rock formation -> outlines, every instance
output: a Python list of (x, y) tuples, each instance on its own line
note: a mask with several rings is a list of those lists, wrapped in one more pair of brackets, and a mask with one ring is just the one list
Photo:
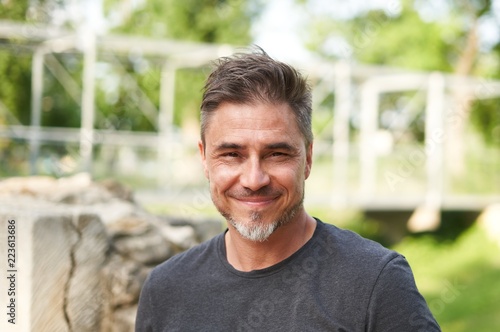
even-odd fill
[[(21, 330), (44, 331), (133, 331), (137, 303), (142, 285), (150, 270), (157, 264), (221, 231), (221, 223), (215, 220), (200, 221), (175, 219), (150, 214), (136, 203), (130, 190), (114, 181), (93, 182), (88, 174), (79, 174), (71, 177), (58, 179), (47, 177), (10, 178), (0, 181), (0, 242), (5, 242), (8, 219), (16, 221), (16, 239), (17, 315)], [(9, 282), (1, 278), (0, 289), (6, 289), (4, 283)], [(0, 325), (0, 330), (8, 330), (9, 326)], [(2, 245), (1, 250), (6, 250), (6, 245)], [(2, 258), (8, 255), (2, 251)]]

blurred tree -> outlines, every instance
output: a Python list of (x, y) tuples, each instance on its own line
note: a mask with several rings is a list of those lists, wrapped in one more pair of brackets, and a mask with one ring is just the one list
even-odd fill
[[(105, 15), (110, 17), (119, 12), (121, 18), (114, 29), (114, 32), (138, 35), (147, 37), (175, 39), (189, 41), (212, 43), (224, 43), (240, 45), (247, 45), (251, 40), (250, 30), (252, 19), (259, 14), (260, 0), (208, 0), (204, 1), (190, 0), (183, 1), (169, 0), (147, 0), (138, 8), (133, 8), (130, 2), (125, 2), (114, 0), (106, 0), (105, 5)], [(177, 70), (176, 77), (174, 115), (174, 124), (181, 125), (198, 121), (198, 110), (201, 99), (201, 91), (206, 73), (201, 70), (195, 68)], [(126, 59), (120, 59), (121, 65), (127, 68), (127, 72), (136, 78), (142, 90), (150, 100), (157, 104), (159, 99), (160, 62), (137, 54)], [(125, 100), (130, 99), (130, 95), (122, 92), (115, 98), (114, 103), (121, 106), (114, 109), (115, 114), (131, 114), (132, 110), (124, 110), (130, 104)], [(141, 129), (149, 130), (152, 124), (137, 117), (133, 117), (138, 124), (142, 123)]]
[[(212, 43), (248, 43), (250, 39), (250, 33), (251, 20), (258, 12), (255, 0), (247, 0), (207, 0), (203, 1), (193, 0), (178, 1), (174, 0), (146, 0), (141, 8), (130, 12), (128, 16), (115, 30), (131, 34), (163, 38), (169, 38)], [(112, 3), (117, 1), (107, 0), (107, 13), (112, 12)]]
[[(216, 0), (204, 1), (146, 0), (142, 1), (102, 0), (106, 25), (114, 32), (157, 38), (166, 38), (211, 43), (249, 44), (250, 38), (251, 20), (259, 13), (261, 0)], [(98, 53), (97, 66), (96, 109), (96, 128), (105, 129), (138, 130), (150, 131), (155, 129), (159, 99), (159, 89), (161, 66), (165, 60), (142, 55), (140, 50), (134, 50), (125, 56)], [(81, 54), (77, 50), (45, 56), (44, 77), (44, 89), (42, 105), (42, 126), (76, 127), (80, 126), (80, 96), (83, 59)], [(29, 125), (30, 121), (31, 69), (32, 52), (36, 43), (13, 45), (0, 39), (0, 123)], [(77, 31), (83, 23), (97, 24), (93, 17), (86, 17), (89, 9), (96, 10), (93, 5), (99, 5), (102, 1), (70, 0), (2, 0), (0, 4), (0, 19), (23, 22), (35, 28), (50, 25), (61, 26)], [(206, 72), (199, 68), (177, 70), (176, 74), (175, 123), (179, 125), (197, 122), (201, 91)], [(4, 149), (6, 142), (0, 152), (1, 160), (12, 149)], [(53, 74), (54, 69), (63, 75)]]
[(1, 2), (1, 6), (2, 10), (0, 12), (0, 19), (19, 20), (25, 20), (27, 11), (28, 10), (30, 1), (28, 0), (7, 0)]
[[(454, 68), (454, 73), (460, 77), (473, 74), (477, 74), (476, 70), (476, 64), (481, 56), (478, 31), (479, 29), (479, 23), (481, 19), (490, 15), (492, 8), (492, 0), (476, 0), (472, 1), (461, 1), (451, 2), (454, 6), (451, 11), (451, 15), (456, 16), (458, 20), (462, 22), (464, 27), (461, 33), (457, 45), (460, 46)], [(465, 131), (471, 117), (471, 110), (475, 109), (475, 113), (481, 117), (488, 116), (491, 120), (496, 121), (496, 125), (500, 126), (499, 117), (490, 115), (500, 112), (499, 108), (493, 104), (487, 102), (474, 100), (474, 92), (464, 93), (458, 89), (452, 92), (453, 108), (453, 112), (459, 114), (461, 119), (449, 125), (449, 142), (453, 142), (453, 148), (447, 149), (448, 159), (453, 175), (458, 176), (462, 176), (465, 171)], [(496, 141), (489, 137), (495, 135), (489, 123), (474, 121), (489, 143)], [(493, 72), (498, 72), (500, 68), (496, 68)], [(500, 45), (500, 40), (498, 40), (496, 45)], [(500, 29), (499, 25), (496, 29)], [(471, 106), (475, 103), (475, 107)]]
[[(0, 78), (0, 100), (6, 109), (20, 122), (26, 124), (29, 120), (29, 114), (20, 110), (29, 110), (30, 106), (30, 94), (31, 80), (30, 67), (31, 63), (30, 54), (20, 52), (8, 46), (5, 41), (0, 39)], [(26, 14), (29, 7), (29, 0), (22, 0), (16, 1), (11, 0), (0, 2), (0, 19), (26, 21)], [(7, 122), (6, 113), (0, 113), (0, 123)]]
[[(490, 0), (457, 1), (443, 0), (433, 4), (420, 0), (390, 1), (385, 8), (370, 9), (369, 5), (361, 6), (347, 15), (336, 17), (333, 10), (327, 10), (341, 3), (312, 0), (296, 0), (307, 8), (310, 14), (310, 22), (307, 47), (326, 57), (335, 58), (345, 58), (361, 62), (424, 70), (437, 70), (456, 73), (462, 75), (474, 74), (478, 57), (490, 54), (495, 45), (491, 45), (481, 53), (479, 47), (478, 29), (480, 21), (492, 17), (492, 4)], [(496, 40), (496, 46), (500, 45), (500, 40)]]
[[(31, 68), (33, 44), (13, 44), (12, 40), (8, 43), (0, 41), (0, 77), (6, 77), (0, 81), (0, 100), (10, 112), (10, 124), (18, 124), (29, 125), (30, 121), (31, 87)], [(61, 84), (52, 75), (44, 75), (44, 83), (45, 97), (43, 101), (43, 107), (42, 124), (57, 126), (79, 126), (79, 114), (78, 105), (71, 101)], [(64, 8), (65, 2), (56, 0), (42, 0), (38, 1), (22, 0), (16, 1), (8, 0), (0, 2), (0, 19), (23, 22), (35, 28), (50, 25), (55, 11)], [(63, 62), (68, 59), (68, 55), (56, 55), (56, 59)], [(81, 70), (73, 71), (78, 77)]]
[[(492, 44), (480, 43), (479, 29), (486, 21), (498, 31), (500, 18), (494, 16), (492, 1), (488, 0), (457, 1), (445, 0), (434, 2), (419, 0), (405, 0), (388, 2), (383, 8), (374, 8), (368, 3), (347, 8), (343, 12), (339, 10), (343, 4), (337, 1), (305, 0), (296, 0), (309, 12), (310, 22), (307, 47), (327, 58), (348, 60), (420, 70), (450, 72), (458, 76), (471, 75), (480, 75), (487, 78), (500, 78), (500, 42), (499, 38)], [(449, 126), (449, 141), (453, 142), (453, 149), (447, 149), (456, 174), (463, 172), (464, 144), (464, 133), (466, 125), (470, 122), (471, 105), (474, 96), (452, 91), (452, 105), (447, 111), (451, 117), (461, 119)], [(499, 109), (497, 103), (487, 102), (477, 102), (474, 108), (475, 123), (488, 142), (499, 142), (499, 139), (489, 139), (496, 134), (492, 128), (500, 128)], [(417, 137), (423, 137), (417, 120), (412, 128)]]
[[(158, 38), (167, 38), (212, 43), (248, 44), (251, 39), (250, 32), (251, 20), (259, 13), (261, 0), (217, 0), (203, 1), (147, 0), (139, 2), (116, 0), (104, 0), (104, 16), (114, 32)], [(96, 103), (98, 110), (96, 127), (101, 128), (109, 128), (135, 130), (154, 130), (152, 115), (142, 116), (140, 110), (147, 98), (158, 108), (160, 71), (161, 64), (164, 59), (154, 59), (145, 57), (137, 50), (130, 53), (128, 57), (103, 58), (99, 55), (102, 67), (112, 79), (98, 74), (98, 89), (96, 93)], [(23, 54), (18, 50), (0, 48), (0, 75), (10, 79), (0, 81), (0, 99), (3, 103), (22, 124), (30, 124), (31, 53), (28, 48)], [(0, 18), (34, 24), (62, 25), (71, 28), (77, 28), (82, 21), (81, 14), (73, 14), (75, 8), (84, 5), (83, 1), (56, 0), (20, 1), (7, 0), (1, 2)], [(58, 81), (50, 72), (45, 72), (45, 80), (42, 124), (46, 125), (59, 126), (78, 126), (80, 121), (79, 116), (79, 106), (64, 89), (64, 83)], [(180, 125), (184, 118), (197, 119), (197, 112), (204, 75), (203, 71), (191, 69), (180, 69), (176, 76), (175, 122)], [(55, 54), (54, 58), (60, 62), (78, 85), (81, 80), (82, 57), (77, 54)]]
[[(30, 50), (14, 46), (4, 39), (0, 39), (0, 125), (8, 125), (29, 124), (30, 118), (31, 72), (31, 54)], [(2, 160), (0, 168), (0, 174), (13, 172), (20, 166), (25, 159), (24, 151), (12, 141), (6, 140), (0, 141), (0, 160)], [(21, 21), (25, 22), (29, 19), (27, 14), (30, 7), (30, 0), (7, 0), (0, 2), (0, 20)]]
[[(440, 70), (451, 71), (450, 59), (453, 48), (453, 44), (441, 37), (444, 22), (425, 22), (407, 1), (402, 7), (398, 6), (385, 9), (374, 9), (361, 12), (351, 18), (336, 19), (329, 15), (322, 15), (312, 20), (308, 48), (315, 50), (325, 57), (336, 59), (342, 58), (360, 62), (423, 70)], [(457, 35), (457, 28), (448, 23), (446, 30), (448, 35)]]

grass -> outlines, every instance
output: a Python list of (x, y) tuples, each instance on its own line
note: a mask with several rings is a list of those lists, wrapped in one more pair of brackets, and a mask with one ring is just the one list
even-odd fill
[(405, 255), (413, 269), (417, 285), (427, 301), (431, 310), (440, 324), (443, 331), (459, 332), (464, 331), (491, 331), (500, 325), (500, 248), (488, 238), (485, 230), (475, 224), (459, 236), (456, 240), (443, 242), (437, 240), (432, 235), (408, 237), (392, 248)]

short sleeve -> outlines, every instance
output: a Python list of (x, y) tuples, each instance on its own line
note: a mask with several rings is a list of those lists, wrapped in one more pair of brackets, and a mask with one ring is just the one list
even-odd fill
[(367, 327), (366, 331), (420, 331), (418, 332), (440, 331), (440, 327), (431, 313), (425, 300), (418, 290), (415, 283), (413, 274), (409, 265), (403, 256), (398, 255), (388, 262), (382, 270), (374, 286), (368, 308)]
[(152, 318), (153, 314), (153, 310), (151, 304), (150, 284), (151, 282), (151, 273), (146, 280), (141, 291), (138, 307), (135, 324), (135, 332), (152, 332), (153, 330)]

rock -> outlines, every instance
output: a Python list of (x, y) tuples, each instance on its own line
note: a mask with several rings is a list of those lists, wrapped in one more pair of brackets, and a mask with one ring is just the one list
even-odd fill
[(195, 231), (193, 227), (187, 226), (179, 226), (175, 227), (165, 224), (159, 227), (162, 235), (166, 240), (173, 244), (177, 247), (177, 252), (186, 250), (192, 247), (198, 243)]
[[(7, 220), (16, 220), (17, 251), (19, 266), (16, 282), (19, 321), (16, 327), (23, 331), (102, 331), (133, 331), (138, 300), (142, 286), (152, 268), (177, 253), (187, 249), (220, 233), (222, 229), (220, 220), (182, 219), (155, 216), (147, 212), (135, 202), (131, 190), (112, 180), (93, 182), (89, 174), (83, 173), (70, 177), (57, 179), (41, 176), (0, 180), (0, 239), (7, 238)], [(8, 331), (10, 327), (5, 319), (0, 321), (0, 331)], [(8, 278), (0, 278), (0, 289), (8, 289)], [(6, 308), (5, 296), (0, 296), (0, 306)], [(5, 245), (0, 250), (3, 257), (7, 257)]]
[[(66, 317), (66, 296), (74, 266), (70, 253), (77, 242), (79, 237), (72, 223), (72, 216), (54, 213), (50, 216), (40, 216), (29, 219), (25, 216), (17, 215), (16, 220), (23, 223), (23, 227), (28, 227), (27, 223), (32, 223), (32, 232), (23, 241), (30, 242), (33, 249), (32, 254), (19, 250), (20, 265), (32, 271), (33, 276), (30, 296), (24, 299), (32, 303), (31, 316), (22, 318), (27, 322), (31, 322), (31, 331), (69, 331), (70, 327)], [(18, 284), (19, 289), (27, 289), (27, 285)], [(22, 299), (17, 300), (22, 303)]]
[(155, 218), (152, 216), (147, 216), (139, 207), (134, 204), (127, 201), (114, 200), (108, 202), (102, 203), (97, 203), (89, 206), (85, 206), (86, 210), (94, 214), (98, 215), (106, 227), (124, 218), (128, 218), (132, 217), (135, 218), (139, 216), (143, 216), (150, 219)]
[(56, 190), (54, 194), (50, 194), (51, 197), (48, 197), (48, 200), (53, 202), (66, 204), (77, 205), (84, 205), (101, 204), (104, 202), (109, 202), (113, 198), (111, 194), (102, 188), (96, 185), (92, 185), (85, 188), (77, 188), (80, 190), (69, 191), (65, 190), (57, 191)]
[(136, 236), (141, 235), (152, 229), (151, 222), (146, 219), (135, 216), (126, 216), (116, 220), (107, 222), (107, 230), (110, 235), (114, 238), (129, 236)]
[(110, 332), (134, 332), (135, 321), (137, 309), (137, 305), (123, 308), (118, 308), (115, 312), (113, 325)]
[(18, 195), (33, 196), (38, 196), (40, 193), (47, 192), (54, 189), (54, 185), (56, 180), (50, 177), (42, 176), (35, 177), (26, 178), (20, 177), (16, 177), (5, 179), (0, 182), (0, 196)]
[[(6, 230), (8, 220), (15, 220), (17, 241), (16, 254), (16, 287), (18, 291), (16, 295), (18, 322), (17, 327), (23, 331), (100, 331), (107, 306), (101, 275), (109, 249), (109, 242), (103, 225), (96, 216), (72, 214), (65, 209), (54, 207), (49, 211), (33, 213), (13, 207), (2, 206), (0, 210), (0, 228)], [(5, 320), (0, 320), (0, 330), (7, 331), (9, 327), (4, 326)], [(0, 278), (0, 289), (8, 289), (4, 285), (6, 278)], [(4, 239), (6, 234), (0, 234)]]
[(131, 189), (116, 181), (111, 179), (107, 179), (99, 182), (98, 184), (112, 194), (112, 196), (121, 200), (132, 202), (134, 202), (134, 200), (133, 193)]
[(124, 258), (118, 254), (114, 254), (103, 271), (111, 305), (113, 309), (133, 304), (138, 302), (139, 297), (142, 286), (151, 268), (146, 268), (141, 264)]
[(170, 243), (163, 237), (158, 229), (153, 229), (139, 236), (123, 237), (117, 238), (114, 242), (114, 246), (118, 252), (124, 257), (131, 259), (134, 261), (147, 265), (152, 265), (160, 263), (170, 257), (175, 253), (175, 249), (171, 243)]
[(106, 296), (104, 281), (102, 277), (101, 272), (105, 265), (110, 246), (105, 228), (96, 215), (80, 215), (75, 218), (74, 225), (78, 237), (77, 241), (71, 249), (70, 253), (72, 261), (72, 269), (67, 289), (66, 300), (66, 313), (72, 331), (99, 331), (109, 300)]
[(176, 227), (181, 226), (189, 226), (194, 228), (196, 236), (198, 242), (203, 242), (212, 238), (217, 235), (223, 231), (223, 224), (221, 220), (217, 219), (206, 219), (194, 218), (190, 219), (178, 218), (174, 218), (167, 216), (163, 216), (162, 219), (163, 222)]

